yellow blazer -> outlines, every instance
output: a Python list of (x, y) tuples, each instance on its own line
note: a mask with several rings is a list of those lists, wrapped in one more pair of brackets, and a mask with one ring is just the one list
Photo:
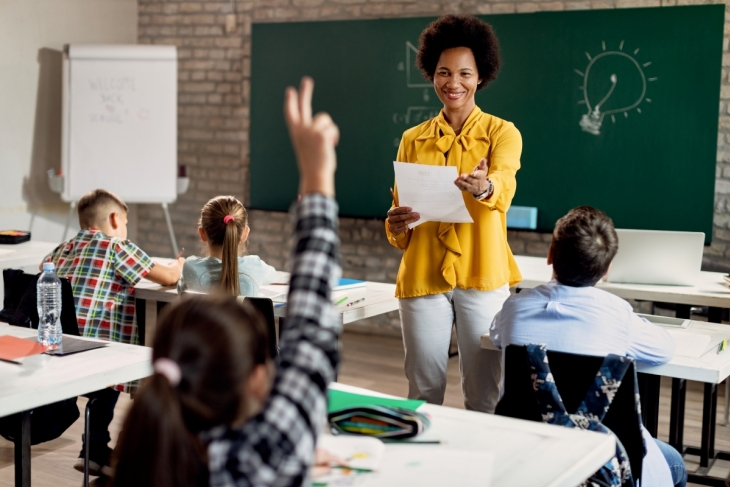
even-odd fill
[(426, 222), (403, 234), (394, 237), (385, 222), (387, 236), (392, 245), (404, 251), (396, 282), (396, 298), (406, 298), (447, 292), (456, 287), (464, 289), (493, 290), (508, 284), (512, 286), (523, 280), (507, 241), (506, 214), (516, 190), (516, 173), (519, 168), (522, 145), (521, 135), (513, 124), (483, 112), (476, 106), (463, 126), (461, 133), (458, 137), (443, 117), (443, 110), (438, 116), (404, 132), (396, 160), (431, 165), (455, 165), (459, 174), (471, 172), (483, 157), (488, 159), (488, 175), (494, 186), (493, 194), (487, 199), (477, 202), (469, 192), (463, 192), (464, 202), (475, 223), (458, 223)]

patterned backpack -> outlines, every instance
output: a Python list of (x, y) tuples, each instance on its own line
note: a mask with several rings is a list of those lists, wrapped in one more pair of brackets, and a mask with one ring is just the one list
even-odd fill
[[(549, 365), (545, 345), (532, 345), (526, 347), (530, 367), (533, 386), (543, 422), (574, 428), (600, 432), (613, 435), (612, 431), (601, 422), (606, 414), (633, 359), (611, 354), (606, 357), (589, 388), (584, 398), (574, 413), (568, 413), (558, 391)], [(626, 450), (616, 437), (616, 452), (613, 458), (581, 485), (587, 487), (610, 487), (635, 486)], [(639, 396), (636, 390), (635, 395), (637, 402)]]

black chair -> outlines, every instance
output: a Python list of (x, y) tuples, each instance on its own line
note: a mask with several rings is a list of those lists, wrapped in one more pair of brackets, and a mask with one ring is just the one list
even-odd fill
[[(36, 287), (40, 274), (32, 275), (16, 269), (4, 269), (3, 273), (4, 291), (4, 307), (0, 312), (0, 320), (16, 326), (38, 329), (39, 317), (37, 311), (37, 294)], [(61, 278), (62, 291), (61, 296), (62, 306), (60, 320), (63, 334), (79, 336), (79, 332), (75, 309), (75, 303), (71, 285), (69, 279)]]
[(269, 351), (272, 359), (276, 359), (278, 356), (278, 337), (276, 331), (273, 301), (269, 298), (261, 297), (244, 297), (240, 296), (238, 300), (244, 300), (253, 305), (253, 306), (262, 316), (265, 320), (267, 325), (269, 338)]
[[(602, 423), (614, 432), (625, 448), (631, 467), (632, 475), (636, 484), (641, 477), (644, 452), (641, 428), (641, 414), (634, 396), (636, 384), (636, 373), (633, 362), (624, 378)], [(526, 347), (511, 345), (506, 347), (504, 358), (504, 388), (503, 395), (496, 408), (495, 414), (519, 419), (542, 422), (540, 411), (533, 387)], [(576, 411), (605, 358), (600, 357), (548, 351), (547, 355), (556, 386), (568, 412)]]
[[(0, 320), (16, 326), (37, 329), (39, 324), (39, 317), (37, 311), (37, 284), (40, 274), (32, 275), (16, 269), (4, 269), (3, 273), (4, 293), (4, 307), (0, 312)], [(80, 417), (76, 403), (77, 397), (38, 408), (32, 411), (30, 443), (36, 444), (57, 438)], [(69, 279), (61, 278), (61, 298), (62, 306), (60, 319), (63, 335), (80, 336), (72, 288)], [(21, 441), (20, 414), (0, 418), (0, 435), (12, 441)], [(86, 438), (90, 437), (90, 406), (95, 399), (90, 398), (86, 405), (84, 433)], [(89, 486), (89, 456), (90, 442), (86, 440), (85, 457), (84, 486)]]
[[(276, 330), (273, 301), (269, 298), (263, 297), (254, 297), (238, 296), (237, 299), (240, 302), (244, 302), (244, 300), (252, 305), (259, 312), (266, 322), (269, 339), (269, 354), (272, 359), (278, 358), (278, 335)], [(182, 297), (201, 295), (206, 295), (207, 293), (189, 290), (185, 290), (181, 294)]]

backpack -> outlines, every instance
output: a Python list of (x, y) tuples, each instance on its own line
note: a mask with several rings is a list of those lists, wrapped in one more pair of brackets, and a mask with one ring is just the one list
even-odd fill
[[(554, 381), (547, 356), (545, 345), (533, 345), (526, 346), (533, 386), (543, 422), (574, 428), (578, 428), (613, 435), (615, 434), (601, 422), (605, 416), (622, 381), (633, 360), (627, 357), (610, 354), (606, 357), (582, 401), (574, 413), (568, 413)], [(631, 486), (635, 484), (626, 450), (617, 437), (615, 456), (583, 483), (580, 487), (612, 487)], [(638, 401), (638, 390), (635, 395)]]

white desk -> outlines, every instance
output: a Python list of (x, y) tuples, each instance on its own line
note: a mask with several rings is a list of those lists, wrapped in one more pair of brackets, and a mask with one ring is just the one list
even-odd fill
[[(381, 472), (377, 485), (384, 487), (402, 487), (390, 483), (387, 474), (389, 467), (389, 453), (410, 449), (416, 458), (421, 449), (485, 451), (494, 453), (493, 473), (490, 485), (494, 487), (511, 486), (554, 487), (574, 487), (590, 476), (615, 454), (615, 439), (610, 435), (503, 417), (482, 413), (427, 404), (418, 409), (431, 415), (431, 428), (418, 439), (438, 439), (445, 443), (438, 445), (421, 445), (387, 444), (380, 467)], [(452, 476), (454, 486), (484, 484), (486, 479), (466, 479), (456, 470)], [(376, 395), (373, 391), (335, 383), (331, 387), (356, 393)], [(434, 486), (428, 479), (414, 478), (412, 485), (427, 487)], [(450, 465), (444, 464), (443, 469), (449, 469)]]
[[(147, 377), (152, 373), (150, 348), (110, 342), (108, 346), (67, 356), (56, 357), (45, 355), (37, 355), (24, 359), (22, 365), (0, 362), (0, 417), (18, 413), (24, 413), (34, 408), (80, 395), (100, 390), (112, 385)], [(23, 434), (21, 440), (16, 442), (16, 460), (15, 464), (16, 486), (30, 486), (30, 430)], [(0, 323), (0, 335), (11, 335), (23, 338), (36, 336), (36, 331)], [(23, 425), (29, 425), (31, 415), (27, 414), (27, 424), (24, 420)]]
[[(656, 437), (657, 425), (659, 402), (659, 376), (670, 377), (673, 382), (671, 402), (669, 443), (681, 452), (700, 456), (700, 469), (690, 476), (690, 482), (702, 483), (716, 459), (730, 460), (730, 453), (714, 451), (715, 436), (717, 393), (717, 385), (730, 376), (730, 349), (718, 354), (714, 348), (698, 358), (676, 356), (666, 364), (658, 366), (649, 366), (637, 363), (637, 371), (657, 378), (647, 382), (642, 393), (642, 409), (646, 426), (652, 435)], [(701, 444), (700, 448), (684, 448), (683, 440), (686, 387), (686, 380), (704, 382), (704, 390)], [(730, 327), (722, 324), (696, 321), (691, 321), (687, 330), (699, 333), (708, 334), (714, 337), (730, 339)], [(488, 333), (480, 337), (481, 349), (497, 350), (490, 338)]]
[[(353, 289), (352, 294), (359, 296), (363, 295), (365, 300), (352, 306), (337, 306), (343, 325), (355, 321), (372, 317), (392, 311), (398, 310), (398, 301), (395, 297), (395, 284), (372, 282), (368, 281), (365, 289)], [(174, 302), (180, 297), (175, 286), (167, 287), (159, 285), (144, 279), (135, 288), (135, 298), (145, 300), (145, 332), (144, 343), (151, 346), (157, 322), (157, 302)], [(275, 317), (286, 318), (286, 305), (274, 307)], [(286, 276), (288, 282), (288, 274), (279, 273)]]
[[(627, 284), (600, 282), (597, 287), (625, 299), (632, 299), (659, 302), (720, 308), (730, 308), (730, 288), (723, 284), (723, 273), (707, 272), (701, 272), (697, 286), (674, 286)], [(549, 282), (552, 278), (552, 266), (547, 265), (546, 258), (523, 256), (514, 256), (524, 280), (516, 286), (520, 288), (530, 289)]]
[[(31, 241), (13, 245), (0, 245), (0, 270), (10, 268), (20, 268), (30, 266), (38, 267), (41, 263), (44, 257), (57, 247), (58, 243), (35, 241)], [(2, 279), (0, 279), (0, 301), (4, 296), (4, 284)]]

